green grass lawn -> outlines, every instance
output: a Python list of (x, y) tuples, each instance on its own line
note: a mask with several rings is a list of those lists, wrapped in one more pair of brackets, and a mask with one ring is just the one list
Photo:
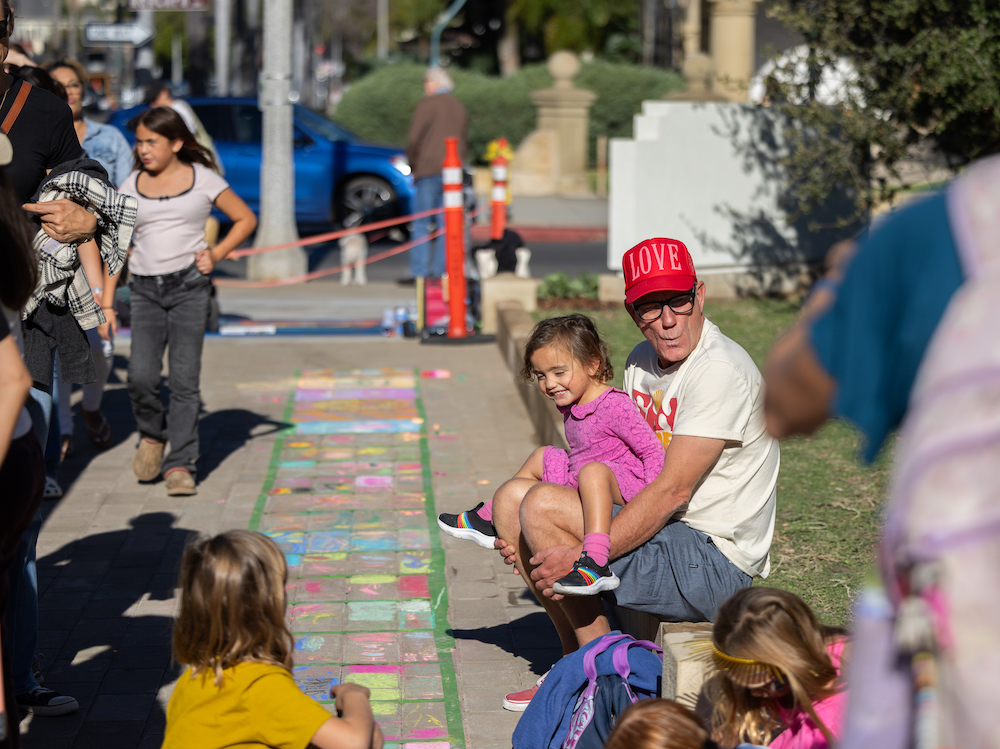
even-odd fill
[[(841, 422), (831, 422), (814, 436), (782, 441), (776, 524), (771, 554), (771, 575), (761, 583), (791, 590), (808, 602), (823, 622), (842, 626), (850, 624), (850, 605), (862, 582), (872, 569), (872, 556), (881, 517), (880, 509), (888, 474), (885, 456), (872, 468), (856, 460), (858, 440), (852, 428)], [(797, 317), (798, 304), (776, 300), (749, 299), (731, 302), (707, 302), (706, 314), (725, 334), (744, 346), (761, 369), (772, 342)], [(616, 382), (619, 386), (627, 355), (642, 336), (623, 308), (587, 312), (596, 322), (606, 342), (611, 345)], [(569, 311), (548, 310), (536, 313), (536, 318), (556, 316)]]

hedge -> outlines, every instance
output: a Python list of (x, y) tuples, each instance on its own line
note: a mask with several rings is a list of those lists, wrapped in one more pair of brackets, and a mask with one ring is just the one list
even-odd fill
[[(455, 95), (469, 111), (469, 156), (480, 163), (490, 140), (504, 136), (515, 146), (535, 128), (536, 110), (530, 99), (531, 91), (552, 86), (552, 80), (543, 64), (527, 66), (511, 77), (499, 78), (458, 69), (451, 69), (455, 82)], [(380, 68), (354, 83), (339, 102), (334, 119), (367, 140), (405, 147), (406, 135), (413, 109), (422, 95), (423, 65), (401, 63)], [(575, 84), (599, 94), (590, 115), (590, 159), (593, 164), (596, 136), (603, 134), (613, 137), (631, 137), (633, 116), (639, 112), (643, 100), (661, 98), (663, 94), (683, 87), (683, 79), (675, 72), (600, 61), (585, 62)]]

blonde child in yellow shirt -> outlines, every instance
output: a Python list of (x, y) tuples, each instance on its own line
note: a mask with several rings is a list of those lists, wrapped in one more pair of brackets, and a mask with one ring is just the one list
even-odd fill
[(296, 686), (291, 675), (293, 640), (285, 619), (287, 570), (284, 554), (272, 540), (262, 534), (243, 530), (233, 530), (196, 541), (185, 553), (180, 578), (181, 608), (173, 633), (173, 647), (176, 660), (188, 666), (179, 679), (169, 704), (163, 749), (221, 749), (225, 747), (264, 747), (282, 749), (382, 749), (382, 733), (375, 723), (366, 688), (349, 682), (331, 688), (338, 715), (333, 716)]

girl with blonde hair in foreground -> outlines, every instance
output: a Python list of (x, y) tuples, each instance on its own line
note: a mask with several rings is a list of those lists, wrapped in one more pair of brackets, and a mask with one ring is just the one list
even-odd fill
[(330, 687), (330, 696), (336, 700), (336, 717), (298, 689), (291, 675), (294, 641), (285, 619), (287, 570), (284, 554), (274, 541), (261, 534), (244, 530), (231, 530), (214, 537), (198, 539), (185, 553), (180, 576), (181, 604), (173, 635), (174, 658), (188, 667), (179, 679), (169, 703), (163, 749), (220, 749), (233, 746), (291, 749), (381, 749), (383, 741), (369, 702), (369, 690), (351, 682)]
[(840, 733), (847, 702), (847, 694), (841, 678), (842, 658), (846, 657), (847, 638), (843, 630), (819, 624), (810, 608), (798, 597), (787, 591), (764, 586), (742, 589), (721, 605), (713, 629), (711, 642), (706, 644), (706, 656), (719, 671), (712, 686), (715, 706), (712, 728), (712, 738), (722, 746), (732, 746), (742, 741), (779, 749), (830, 749)]

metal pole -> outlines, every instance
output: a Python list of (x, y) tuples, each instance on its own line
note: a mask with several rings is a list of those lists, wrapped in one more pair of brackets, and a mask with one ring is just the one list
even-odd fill
[(171, 49), (171, 81), (174, 86), (180, 86), (183, 80), (183, 37), (180, 31), (175, 31), (172, 38)]
[[(150, 84), (153, 78), (153, 71), (155, 63), (152, 40), (136, 49), (135, 60), (136, 80), (138, 85), (145, 86)], [(136, 21), (155, 31), (156, 28), (154, 10), (141, 10), (136, 12)], [(148, 71), (143, 74), (139, 71)]]
[(232, 23), (232, 0), (215, 0), (215, 27), (214, 31), (216, 95), (224, 97), (229, 95), (230, 58), (230, 42)]
[(389, 25), (388, 19), (389, 13), (388, 4), (388, 0), (377, 0), (377, 55), (378, 59), (384, 60), (388, 59), (388, 47)]
[(459, 11), (465, 4), (466, 0), (454, 0), (444, 13), (440, 18), (431, 33), (430, 48), (430, 66), (435, 67), (440, 65), (440, 39), (443, 31)]
[[(289, 98), (291, 84), (293, 0), (268, 0), (264, 4), (263, 74), (259, 105), (263, 113), (263, 156), (260, 180), (260, 222), (254, 246), (260, 247), (292, 241), (298, 238), (295, 215), (293, 145), (293, 109)], [(306, 255), (300, 247), (248, 257), (248, 277), (255, 280), (277, 279), (303, 274), (307, 271)]]

